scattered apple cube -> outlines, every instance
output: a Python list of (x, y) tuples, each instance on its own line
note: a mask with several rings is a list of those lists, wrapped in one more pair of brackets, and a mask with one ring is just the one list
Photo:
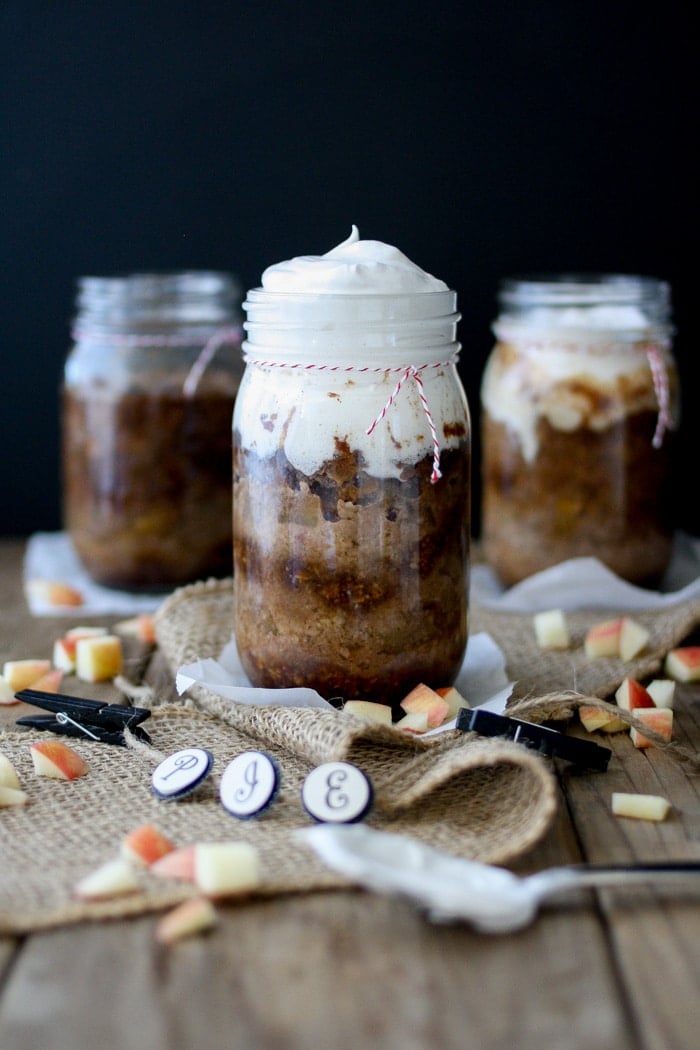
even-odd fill
[(394, 728), (404, 731), (419, 734), (425, 733), (430, 728), (428, 724), (428, 711), (417, 711), (415, 712), (408, 712), (394, 723)]
[(670, 802), (665, 797), (648, 794), (641, 794), (618, 792), (612, 792), (612, 812), (616, 815), (652, 821), (664, 821), (671, 807)]
[(622, 624), (622, 617), (614, 619), (599, 622), (589, 628), (584, 639), (584, 649), (587, 656), (592, 658), (607, 657), (619, 657), (619, 643)]
[(666, 656), (664, 668), (667, 675), (678, 682), (687, 683), (700, 680), (700, 646), (686, 646), (673, 649)]
[(619, 639), (619, 656), (624, 661), (630, 661), (642, 651), (650, 638), (650, 632), (645, 627), (629, 616), (622, 616)]
[(27, 793), (20, 789), (0, 784), (0, 808), (2, 808), (26, 804), (28, 797)]
[(406, 713), (427, 712), (428, 718), (428, 728), (434, 728), (442, 724), (449, 712), (449, 704), (431, 688), (423, 683), (419, 683), (400, 701), (400, 706)]
[(533, 620), (537, 644), (540, 648), (545, 649), (563, 650), (569, 648), (570, 642), (570, 636), (568, 626), (564, 612), (559, 608), (539, 612), (534, 615)]
[(52, 580), (35, 578), (27, 581), (27, 590), (30, 596), (36, 600), (51, 606), (59, 607), (64, 606), (77, 607), (83, 604), (83, 596), (80, 591), (63, 581)]
[(445, 720), (450, 721), (456, 718), (460, 709), (470, 707), (469, 703), (459, 692), (454, 686), (440, 687), (434, 691), (448, 704), (448, 713)]
[(9, 688), (15, 693), (31, 686), (40, 678), (51, 670), (51, 664), (49, 660), (43, 659), (21, 659), (4, 662), (3, 677)]
[(79, 638), (76, 647), (76, 663), (75, 672), (77, 677), (83, 681), (95, 683), (112, 679), (123, 671), (123, 650), (121, 638), (116, 635), (106, 634), (100, 636)]
[(21, 785), (16, 771), (10, 759), (5, 755), (0, 752), (0, 786), (3, 786), (15, 789), (20, 789)]
[(646, 687), (648, 693), (652, 698), (656, 707), (663, 708), (672, 708), (674, 703), (675, 691), (675, 682), (671, 679), (653, 679)]
[(187, 900), (178, 905), (168, 912), (157, 922), (155, 930), (155, 938), (158, 943), (169, 945), (187, 936), (202, 932), (213, 927), (217, 920), (217, 913), (211, 901), (205, 897), (196, 897)]
[(18, 703), (14, 690), (11, 689), (4, 676), (0, 676), (0, 704), (7, 705)]
[(106, 899), (134, 892), (139, 888), (139, 883), (133, 866), (125, 858), (119, 857), (105, 863), (81, 879), (74, 887), (74, 895), (83, 900), (95, 900)]
[(135, 828), (123, 838), (120, 847), (121, 855), (127, 859), (144, 866), (149, 866), (159, 859), (175, 849), (174, 843), (156, 827), (150, 823), (145, 823)]
[(102, 636), (106, 634), (108, 630), (104, 627), (90, 626), (79, 626), (69, 630), (64, 636), (54, 641), (52, 659), (53, 666), (69, 673), (75, 671), (76, 661), (76, 649), (78, 640), (82, 638)]
[(623, 731), (629, 729), (629, 725), (624, 721), (618, 717), (593, 705), (587, 705), (583, 704), (578, 709), (579, 718), (585, 729), (589, 732), (593, 732), (598, 730), (610, 733)]
[(248, 893), (257, 887), (261, 880), (258, 850), (251, 844), (241, 841), (229, 842), (196, 843), (194, 853), (194, 881), (200, 891), (209, 897), (224, 897)]
[(154, 615), (147, 613), (142, 613), (133, 617), (120, 621), (113, 626), (113, 632), (117, 634), (133, 637), (147, 644), (156, 644), (155, 620)]
[(194, 864), (195, 848), (193, 844), (172, 850), (153, 862), (149, 869), (151, 873), (160, 877), (169, 878), (190, 882), (194, 882)]
[(32, 689), (47, 693), (58, 693), (62, 683), (64, 672), (60, 669), (53, 669), (32, 683)]
[(89, 767), (85, 760), (72, 747), (57, 739), (47, 739), (31, 744), (30, 748), (34, 769), (37, 775), (43, 776), (55, 779), (72, 780), (83, 776), (89, 772)]
[[(647, 726), (659, 735), (666, 743), (672, 739), (673, 715), (673, 710), (666, 708), (654, 708), (642, 708), (635, 711), (635, 716)], [(635, 727), (631, 728), (631, 740), (636, 748), (647, 748), (655, 746), (654, 742), (647, 737)]]
[(626, 677), (616, 691), (615, 696), (618, 706), (625, 710), (631, 711), (640, 708), (655, 708), (654, 702), (644, 686), (634, 679)]
[(389, 705), (373, 701), (355, 700), (349, 700), (344, 703), (343, 710), (347, 713), (368, 719), (372, 721), (387, 724), (392, 724), (392, 711)]

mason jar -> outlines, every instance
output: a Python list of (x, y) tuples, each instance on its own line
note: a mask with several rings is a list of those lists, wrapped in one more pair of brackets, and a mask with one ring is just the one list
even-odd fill
[(463, 661), (467, 642), (470, 522), (470, 422), (466, 397), (456, 367), (458, 353), (456, 295), (452, 290), (391, 293), (284, 292), (262, 287), (249, 291), (246, 302), (245, 370), (234, 412), (234, 632), (242, 664), (253, 685), (267, 687), (309, 686), (329, 700), (370, 699), (394, 705), (420, 681), (437, 688), (453, 683)]
[(505, 279), (499, 288), (499, 314), (494, 325), (496, 341), (486, 365), (481, 385), (481, 537), (484, 557), (507, 587), (541, 570), (575, 557), (596, 557), (622, 579), (644, 587), (658, 587), (670, 560), (674, 530), (671, 463), (679, 407), (678, 376), (672, 350), (670, 287), (663, 280), (633, 275), (584, 274)]
[(197, 271), (79, 278), (72, 348), (65, 363), (62, 391), (62, 461), (64, 522), (78, 557), (94, 582), (114, 588), (159, 591), (210, 576), (223, 577), (232, 572), (231, 471), (231, 420), (242, 369), (241, 289), (233, 274)]

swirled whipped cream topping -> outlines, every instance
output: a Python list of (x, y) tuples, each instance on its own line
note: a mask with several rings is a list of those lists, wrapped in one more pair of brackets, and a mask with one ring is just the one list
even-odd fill
[(361, 240), (357, 226), (353, 225), (351, 234), (347, 239), (323, 255), (317, 256), (301, 256), (272, 265), (262, 273), (262, 287), (268, 291), (289, 293), (390, 294), (442, 291), (449, 289), (445, 283), (419, 267), (397, 248), (376, 240)]

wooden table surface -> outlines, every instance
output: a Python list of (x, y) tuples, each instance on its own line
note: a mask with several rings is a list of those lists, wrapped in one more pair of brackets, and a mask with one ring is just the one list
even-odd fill
[[(280, 1050), (284, 1048), (406, 1050), (566, 1048), (687, 1050), (700, 1045), (700, 891), (692, 883), (671, 891), (659, 887), (587, 892), (545, 907), (532, 925), (513, 935), (485, 935), (463, 925), (433, 925), (407, 902), (360, 891), (319, 892), (220, 908), (220, 923), (209, 933), (183, 940), (165, 954), (153, 941), (154, 916), (80, 924), (20, 937), (0, 936), (0, 1047), (4, 1050), (134, 1050)], [(613, 773), (597, 774), (557, 768), (562, 797), (558, 818), (544, 841), (518, 867), (525, 871), (562, 863), (700, 858), (700, 777), (688, 775), (677, 759), (657, 750), (636, 753)], [(0, 540), (0, 661), (51, 652), (52, 642), (70, 625), (65, 619), (32, 617), (27, 610), (21, 586), (22, 541)], [(663, 824), (616, 818), (610, 812), (611, 790), (665, 793), (674, 810)], [(696, 752), (700, 747), (700, 684), (677, 688), (675, 738)], [(166, 673), (156, 651), (145, 670), (145, 680), (163, 683)], [(0, 706), (0, 719), (13, 723), (17, 708)]]

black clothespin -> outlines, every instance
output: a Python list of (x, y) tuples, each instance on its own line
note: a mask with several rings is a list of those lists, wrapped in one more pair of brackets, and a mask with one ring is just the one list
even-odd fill
[(462, 708), (458, 713), (456, 728), (466, 732), (470, 731), (489, 737), (504, 737), (520, 743), (548, 757), (562, 758), (576, 765), (600, 771), (606, 771), (612, 753), (610, 749), (601, 746), (592, 741), (566, 735), (552, 728), (506, 716), (487, 710)]
[(104, 703), (61, 694), (48, 693), (31, 689), (25, 689), (15, 694), (17, 699), (55, 713), (51, 715), (24, 716), (16, 720), (16, 724), (75, 737), (82, 737), (110, 744), (127, 746), (123, 732), (127, 729), (144, 742), (150, 742), (150, 737), (139, 724), (152, 714), (148, 709)]

